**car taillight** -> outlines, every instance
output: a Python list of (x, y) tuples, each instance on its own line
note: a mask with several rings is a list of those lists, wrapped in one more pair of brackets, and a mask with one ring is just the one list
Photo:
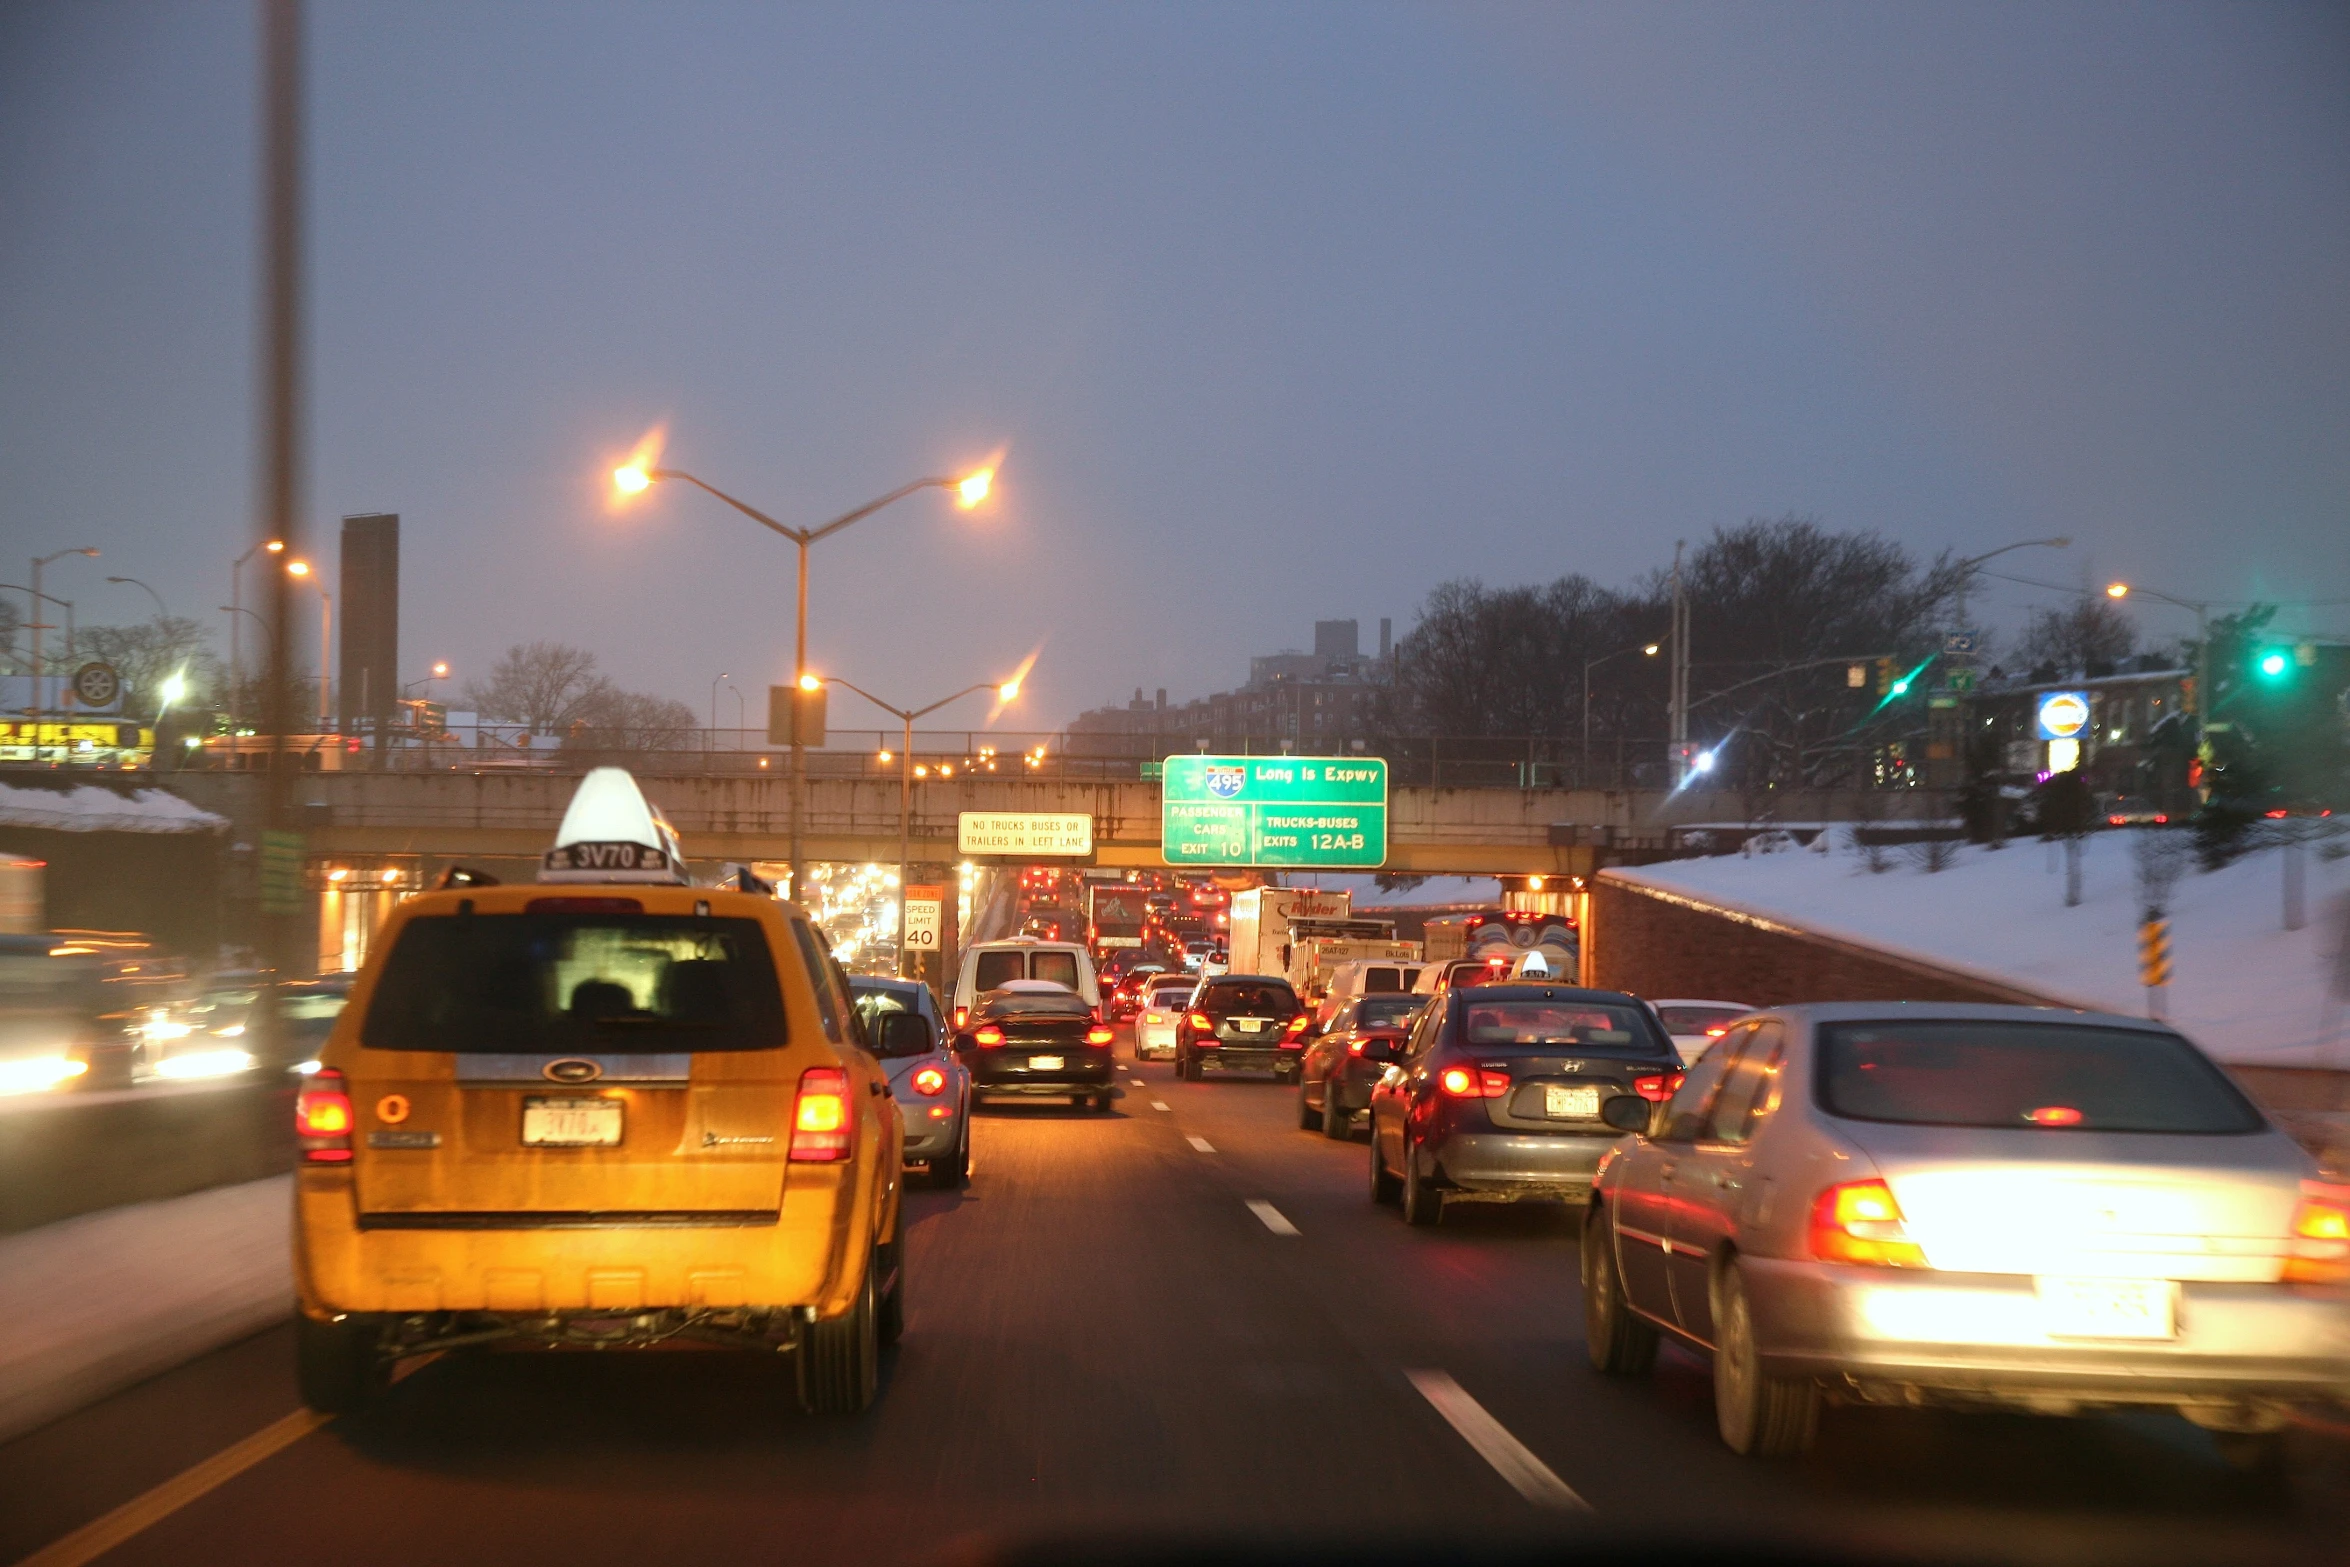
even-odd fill
[(1668, 1073), (1637, 1076), (1633, 1081), (1634, 1091), (1645, 1100), (1652, 1102), (1662, 1102), (1670, 1098), (1680, 1087), (1684, 1077), (1683, 1073), (1676, 1071)]
[(992, 1047), (1001, 1046), (1005, 1039), (1004, 1032), (999, 1027), (988, 1025), (977, 1029), (973, 1035), (975, 1042), (982, 1047)]
[(2350, 1190), (2336, 1187), (2314, 1188), (2305, 1183), (2303, 1196), (2293, 1217), (2290, 1243), (2282, 1277), (2290, 1282), (2331, 1283), (2350, 1282)]
[(954, 1026), (958, 1029), (962, 1028), (967, 1021), (969, 1009), (963, 1006), (957, 1006), (954, 1010)]
[(1439, 1086), (1446, 1095), (1464, 1098), (1500, 1098), (1508, 1093), (1512, 1083), (1511, 1075), (1505, 1070), (1457, 1066), (1447, 1068), (1439, 1075)]
[(935, 1097), (942, 1093), (946, 1083), (946, 1074), (937, 1066), (923, 1066), (911, 1074), (910, 1082), (917, 1092), (925, 1096)]
[(849, 1159), (851, 1135), (848, 1099), (849, 1075), (840, 1068), (816, 1067), (802, 1072), (788, 1157), (793, 1162), (839, 1162)]
[(1921, 1248), (1908, 1236), (1899, 1205), (1885, 1181), (1873, 1179), (1832, 1185), (1821, 1192), (1813, 1204), (1809, 1236), (1811, 1255), (1822, 1260), (1889, 1266), (1928, 1267)]
[(1147, 1011), (1142, 1014), (1145, 1023), (1159, 1023), (1165, 1020), (1162, 1014), (1154, 1011)]
[(309, 1077), (296, 1099), (296, 1130), (301, 1159), (305, 1164), (345, 1164), (353, 1161), (352, 1132), (356, 1118), (343, 1073), (333, 1068), (321, 1068)]
[(1110, 1045), (1114, 1038), (1114, 1030), (1105, 1026), (1096, 1026), (1089, 1029), (1086, 1036), (1086, 1043), (1095, 1046)]
[(1193, 1012), (1188, 1015), (1188, 1025), (1196, 1032), (1213, 1035), (1215, 1025), (1205, 1014)]
[(1348, 1047), (1350, 1055), (1360, 1056), (1363, 1052), (1366, 1043), (1365, 1039), (1359, 1036), (1350, 1038)]

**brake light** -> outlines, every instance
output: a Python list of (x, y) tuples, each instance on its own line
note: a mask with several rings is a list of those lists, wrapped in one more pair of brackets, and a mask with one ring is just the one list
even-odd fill
[(1105, 1026), (1096, 1026), (1089, 1029), (1085, 1039), (1087, 1044), (1097, 1046), (1110, 1045), (1114, 1038), (1114, 1030)]
[(1634, 1091), (1643, 1099), (1652, 1102), (1662, 1102), (1670, 1098), (1681, 1085), (1685, 1074), (1675, 1071), (1669, 1073), (1638, 1076), (1633, 1081)]
[(1705, 1028), (1704, 1034), (1708, 1039), (1719, 1038), (1727, 1032), (1727, 1025), (1718, 1025)]
[(2350, 1191), (2336, 1187), (2320, 1188), (2304, 1183), (2304, 1195), (2293, 1217), (2289, 1249), (2282, 1276), (2287, 1282), (2340, 1283), (2350, 1280)]
[(353, 1161), (352, 1133), (356, 1117), (343, 1073), (333, 1068), (322, 1068), (311, 1075), (296, 1098), (296, 1131), (302, 1163), (310, 1164), (347, 1164)]
[(1885, 1181), (1873, 1179), (1828, 1186), (1814, 1201), (1810, 1226), (1810, 1254), (1822, 1260), (1876, 1265), (1928, 1267), (1921, 1248), (1908, 1236), (1899, 1205)]
[(640, 899), (616, 897), (545, 897), (530, 900), (525, 907), (525, 913), (532, 914), (642, 914), (643, 906)]
[(1001, 1028), (991, 1025), (986, 1025), (975, 1031), (973, 1038), (981, 1047), (992, 1047), (1001, 1046), (1005, 1040), (1005, 1035)]
[(1354, 1036), (1349, 1041), (1349, 1054), (1359, 1056), (1364, 1052), (1365, 1040), (1360, 1036)]
[(962, 1006), (957, 1006), (954, 1010), (954, 1026), (958, 1029), (962, 1028), (968, 1020), (969, 1008)]
[(910, 1082), (917, 1092), (925, 1096), (935, 1097), (942, 1093), (946, 1082), (944, 1071), (935, 1066), (923, 1066), (911, 1075)]
[(1439, 1086), (1446, 1095), (1463, 1098), (1499, 1098), (1505, 1096), (1511, 1087), (1512, 1079), (1506, 1070), (1457, 1066), (1444, 1069), (1439, 1078)]
[(1197, 1012), (1191, 1012), (1188, 1017), (1189, 1026), (1196, 1032), (1210, 1034), (1214, 1033), (1214, 1024), (1205, 1014)]
[(2026, 1112), (2025, 1119), (2036, 1125), (2052, 1127), (2068, 1127), (2080, 1125), (2084, 1118), (2080, 1109), (2068, 1106), (2044, 1106)]
[(849, 1159), (851, 1137), (848, 1101), (848, 1074), (840, 1068), (814, 1067), (802, 1073), (788, 1158), (794, 1162), (840, 1162)]
[(1163, 1015), (1154, 1011), (1147, 1011), (1142, 1015), (1145, 1023), (1159, 1023), (1165, 1021)]

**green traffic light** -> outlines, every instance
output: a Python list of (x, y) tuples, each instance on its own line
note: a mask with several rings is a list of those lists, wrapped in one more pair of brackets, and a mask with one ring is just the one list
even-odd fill
[(1901, 696), (1906, 694), (1910, 685), (1909, 679), (1903, 678), (1894, 682), (1891, 688), (1891, 694), (1895, 696)]
[(2287, 654), (2280, 650), (2271, 650), (2260, 658), (2257, 666), (2261, 674), (2272, 679), (2283, 676), (2288, 666)]

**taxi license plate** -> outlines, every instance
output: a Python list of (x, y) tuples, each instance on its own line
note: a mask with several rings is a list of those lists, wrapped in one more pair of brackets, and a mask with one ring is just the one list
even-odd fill
[(1057, 1055), (1034, 1055), (1028, 1058), (1028, 1067), (1033, 1070), (1058, 1070), (1064, 1066), (1064, 1057)]
[(1544, 1093), (1545, 1116), (1552, 1119), (1593, 1119), (1599, 1114), (1599, 1089), (1593, 1086), (1546, 1086)]
[(618, 1099), (526, 1097), (523, 1104), (522, 1141), (525, 1146), (544, 1147), (618, 1146), (622, 1142), (623, 1106)]
[(2056, 1277), (2040, 1276), (2036, 1281), (2043, 1330), (2051, 1337), (2166, 1339), (2175, 1337), (2174, 1284), (2165, 1280)]

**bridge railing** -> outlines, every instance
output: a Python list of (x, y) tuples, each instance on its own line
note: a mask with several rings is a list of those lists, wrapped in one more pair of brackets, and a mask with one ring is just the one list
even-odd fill
[[(1113, 782), (1152, 778), (1165, 756), (1202, 751), (1236, 755), (1345, 754), (1384, 757), (1394, 787), (1621, 790), (1659, 788), (1667, 782), (1666, 742), (1646, 739), (1596, 742), (1587, 756), (1578, 740), (1556, 736), (1391, 736), (1324, 746), (1272, 737), (1222, 737), (1211, 744), (1173, 736), (967, 729), (916, 731), (912, 756), (917, 777), (983, 774)], [(765, 731), (750, 729), (583, 730), (563, 735), (532, 735), (516, 725), (485, 725), (446, 736), (395, 735), (380, 749), (369, 736), (300, 736), (288, 741), (288, 764), (304, 772), (524, 772), (576, 775), (601, 765), (621, 765), (651, 776), (775, 776), (787, 767), (788, 750), (767, 744)], [(806, 753), (810, 776), (897, 778), (902, 730), (833, 730), (826, 745)], [(235, 745), (193, 752), (176, 771), (253, 771), (271, 765), (267, 739), (243, 736)]]

